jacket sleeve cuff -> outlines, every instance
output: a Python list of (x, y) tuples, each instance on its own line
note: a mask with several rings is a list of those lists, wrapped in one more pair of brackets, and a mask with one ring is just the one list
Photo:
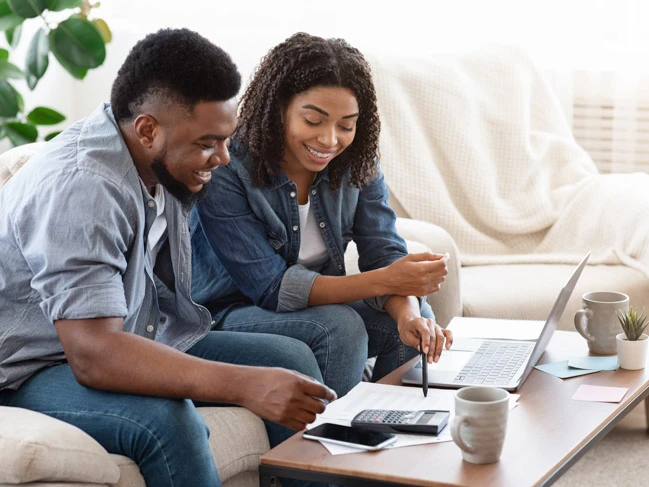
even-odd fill
[[(387, 300), (390, 296), (389, 295), (373, 297), (364, 300), (365, 303), (372, 308), (378, 311), (384, 311), (384, 305)], [(425, 301), (425, 297), (417, 297), (419, 304), (421, 310), (424, 305)]]
[(308, 307), (308, 301), (312, 286), (315, 279), (319, 274), (308, 269), (301, 265), (297, 264), (288, 268), (284, 274), (280, 285), (277, 308), (276, 312), (289, 312), (304, 309)]

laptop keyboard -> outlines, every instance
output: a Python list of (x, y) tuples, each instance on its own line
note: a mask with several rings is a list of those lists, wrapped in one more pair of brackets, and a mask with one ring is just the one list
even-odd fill
[(530, 342), (484, 341), (470, 360), (458, 374), (452, 382), (459, 384), (507, 385), (528, 357), (535, 344)]

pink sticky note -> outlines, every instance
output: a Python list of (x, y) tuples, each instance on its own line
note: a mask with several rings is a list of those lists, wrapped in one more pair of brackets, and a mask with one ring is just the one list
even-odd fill
[(629, 388), (588, 385), (580, 385), (571, 398), (575, 400), (619, 403), (628, 391)]

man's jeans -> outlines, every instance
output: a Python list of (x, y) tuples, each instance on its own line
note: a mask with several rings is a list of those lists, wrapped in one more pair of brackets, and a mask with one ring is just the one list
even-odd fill
[[(223, 330), (274, 334), (291, 337), (306, 343), (314, 353), (325, 383), (341, 397), (361, 381), (367, 357), (377, 357), (371, 381), (376, 381), (417, 355), (417, 350), (401, 343), (396, 323), (389, 314), (377, 311), (361, 301), (348, 304), (316, 306), (302, 310), (285, 313), (279, 313), (252, 306), (247, 306), (234, 309), (218, 324), (218, 328)], [(421, 310), (422, 316), (434, 318), (430, 305), (425, 302)]]
[[(114, 393), (85, 387), (76, 382), (68, 363), (47, 368), (34, 375), (16, 391), (0, 390), (0, 405), (20, 407), (43, 413), (77, 426), (99, 442), (108, 452), (127, 456), (138, 464), (147, 486), (156, 487), (217, 487), (221, 485), (208, 444), (208, 429), (192, 401)], [(304, 343), (291, 338), (265, 334), (248, 334), (213, 331), (188, 351), (189, 354), (211, 360), (237, 364), (281, 367), (296, 370), (322, 381), (318, 366), (312, 352)], [(294, 431), (266, 421), (266, 427), (272, 447), (292, 435)], [(283, 485), (307, 485), (302, 482), (284, 480)]]

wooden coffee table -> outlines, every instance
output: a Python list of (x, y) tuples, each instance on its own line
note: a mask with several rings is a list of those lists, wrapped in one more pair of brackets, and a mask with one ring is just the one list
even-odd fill
[[(510, 411), (506, 440), (500, 461), (494, 464), (474, 465), (463, 461), (459, 448), (452, 442), (414, 446), (394, 449), (333, 456), (318, 442), (302, 439), (300, 432), (271, 450), (261, 457), (260, 480), (262, 487), (272, 486), (273, 477), (284, 477), (350, 486), (514, 486), (549, 486), (649, 394), (649, 369), (630, 371), (619, 369), (563, 380), (534, 369), (520, 390), (519, 406)], [(586, 343), (576, 332), (557, 331), (539, 363), (552, 362), (588, 354)], [(570, 398), (580, 384), (626, 387), (630, 389), (620, 404), (576, 401)], [(410, 365), (406, 364), (384, 378), (381, 383), (400, 385), (400, 377)]]

